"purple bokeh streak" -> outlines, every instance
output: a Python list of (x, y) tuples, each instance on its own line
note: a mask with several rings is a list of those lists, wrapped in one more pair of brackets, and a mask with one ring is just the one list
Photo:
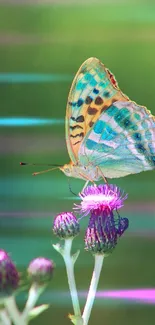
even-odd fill
[[(155, 288), (150, 288), (148, 289), (142, 288), (140, 289), (125, 290), (105, 291), (98, 291), (96, 297), (99, 299), (107, 298), (124, 300), (133, 301), (138, 303), (149, 304), (155, 304)], [(81, 292), (82, 297), (83, 296), (87, 296), (87, 293), (85, 292)]]

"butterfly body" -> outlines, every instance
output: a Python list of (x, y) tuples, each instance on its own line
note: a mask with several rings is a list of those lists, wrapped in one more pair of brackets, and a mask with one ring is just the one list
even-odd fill
[(147, 170), (155, 169), (155, 119), (145, 107), (138, 105), (121, 92), (113, 75), (97, 58), (90, 58), (83, 63), (76, 75), (72, 84), (68, 99), (66, 114), (66, 141), (69, 154), (71, 159), (71, 163), (60, 168), (67, 176), (85, 179), (85, 180), (96, 181), (104, 177), (111, 178), (121, 177)]

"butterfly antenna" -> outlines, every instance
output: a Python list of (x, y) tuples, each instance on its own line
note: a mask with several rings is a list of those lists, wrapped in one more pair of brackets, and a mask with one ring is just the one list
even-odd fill
[(38, 172), (34, 172), (32, 175), (34, 176), (45, 173), (51, 171), (52, 171), (59, 168), (60, 167), (57, 167), (53, 168), (45, 170)]
[(46, 164), (42, 163), (44, 164), (40, 163), (32, 163), (24, 162), (20, 162), (20, 165), (23, 166), (47, 166), (58, 167), (62, 167), (62, 165), (56, 164)]
[(78, 197), (78, 195), (72, 191), (71, 186), (68, 178), (68, 184), (70, 192), (75, 196)]
[(32, 175), (34, 176), (45, 173), (51, 171), (55, 170), (56, 169), (60, 169), (58, 168), (62, 167), (62, 165), (54, 164), (48, 164), (32, 163), (24, 162), (20, 162), (20, 165), (25, 166), (50, 166), (54, 167), (52, 168), (38, 172), (34, 172)]

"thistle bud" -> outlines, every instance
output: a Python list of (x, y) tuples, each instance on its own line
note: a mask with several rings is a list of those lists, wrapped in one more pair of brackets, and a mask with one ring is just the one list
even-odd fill
[(1, 249), (0, 252), (0, 297), (3, 298), (8, 297), (6, 296), (11, 296), (16, 289), (17, 289), (19, 282), (19, 275), (17, 270), (14, 264), (9, 256), (5, 251)]
[(53, 230), (54, 234), (58, 236), (61, 239), (65, 239), (69, 238), (74, 237), (79, 234), (80, 230), (79, 222), (74, 214), (70, 212), (63, 212), (55, 217), (53, 226)]
[(28, 269), (28, 274), (31, 281), (36, 283), (40, 285), (45, 284), (51, 280), (53, 274), (54, 266), (54, 265), (53, 261), (43, 257), (38, 257), (30, 262)]

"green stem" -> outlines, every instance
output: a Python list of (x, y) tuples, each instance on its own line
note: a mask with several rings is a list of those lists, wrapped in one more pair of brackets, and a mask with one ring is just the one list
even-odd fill
[(74, 274), (74, 263), (71, 255), (71, 251), (72, 243), (73, 239), (71, 238), (67, 239), (65, 239), (64, 249), (63, 252), (62, 256), (63, 256), (66, 267), (67, 274), (69, 287), (72, 301), (75, 318), (81, 318), (81, 314), (79, 302), (76, 286)]
[(7, 311), (4, 309), (3, 308), (0, 312), (0, 317), (2, 321), (1, 323), (0, 321), (0, 325), (11, 325), (11, 321), (8, 314), (7, 315)]
[(27, 321), (26, 323), (25, 320), (23, 320), (22, 316), (17, 308), (14, 297), (12, 296), (11, 296), (7, 298), (4, 303), (9, 315), (13, 322), (13, 324), (18, 325), (27, 325)]
[(34, 307), (39, 297), (44, 290), (45, 288), (45, 286), (40, 286), (35, 283), (33, 284), (32, 284), (31, 288), (30, 288), (28, 297), (24, 310), (22, 314), (23, 319), (26, 321), (27, 321), (29, 314)]
[(94, 269), (93, 273), (89, 290), (86, 303), (84, 309), (82, 317), (83, 319), (83, 325), (87, 325), (89, 320), (92, 308), (95, 298), (98, 284), (101, 271), (103, 263), (104, 257), (104, 255), (97, 255), (96, 253), (95, 258), (95, 262)]

